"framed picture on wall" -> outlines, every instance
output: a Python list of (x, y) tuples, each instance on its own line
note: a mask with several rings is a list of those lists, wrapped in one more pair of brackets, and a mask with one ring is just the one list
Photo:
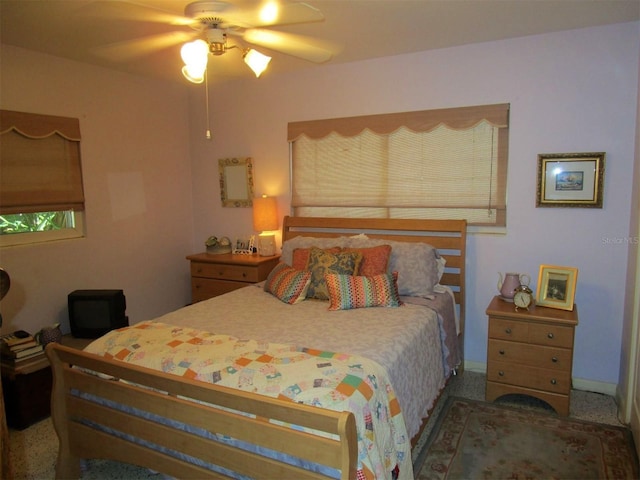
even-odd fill
[(538, 154), (538, 161), (537, 196), (536, 207), (572, 207), (603, 208), (603, 195), (605, 160), (605, 152), (588, 153)]
[(574, 302), (578, 273), (578, 269), (573, 267), (541, 265), (538, 279), (536, 299), (537, 305), (571, 311), (574, 307)]

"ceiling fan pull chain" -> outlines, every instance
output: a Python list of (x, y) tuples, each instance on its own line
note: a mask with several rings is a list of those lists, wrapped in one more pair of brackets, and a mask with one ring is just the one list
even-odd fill
[(208, 75), (208, 66), (205, 72), (205, 98), (206, 106), (205, 104), (206, 112), (206, 139), (211, 141), (212, 137), (210, 127), (209, 103), (209, 98)]

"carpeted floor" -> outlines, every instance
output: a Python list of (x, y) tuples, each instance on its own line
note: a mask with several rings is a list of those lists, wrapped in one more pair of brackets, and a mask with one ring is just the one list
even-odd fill
[(454, 397), (449, 397), (424, 449), (416, 463), (421, 466), (417, 480), (480, 479), (611, 479), (638, 479), (638, 462), (631, 432), (627, 428), (582, 421), (535, 410), (499, 405)]
[[(50, 419), (46, 419), (22, 431), (10, 430), (11, 456), (15, 480), (45, 480), (54, 478), (54, 469), (57, 452), (57, 441)], [(571, 402), (571, 417), (611, 425), (621, 425), (617, 418), (617, 407), (612, 396), (573, 390)], [(87, 467), (82, 476), (82, 480), (110, 480), (121, 479), (126, 480), (149, 479), (159, 480), (160, 476), (141, 468), (109, 461), (96, 460), (87, 462)], [(445, 391), (444, 396), (455, 396), (478, 400), (484, 400), (485, 374), (466, 371), (463, 375), (454, 378)], [(414, 465), (420, 467), (424, 458), (421, 454), (446, 402), (442, 398), (432, 415), (419, 442), (414, 450)], [(553, 414), (552, 410), (545, 404), (529, 397), (521, 397), (511, 398), (509, 396), (499, 400), (495, 404), (515, 406), (519, 408), (536, 410), (549, 414)]]

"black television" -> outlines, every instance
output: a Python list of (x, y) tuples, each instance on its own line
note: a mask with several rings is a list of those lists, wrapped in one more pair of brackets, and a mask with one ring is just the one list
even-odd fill
[(97, 338), (112, 330), (130, 325), (126, 313), (126, 300), (123, 290), (114, 290), (76, 290), (68, 294), (68, 307), (70, 328), (73, 336), (79, 338)]

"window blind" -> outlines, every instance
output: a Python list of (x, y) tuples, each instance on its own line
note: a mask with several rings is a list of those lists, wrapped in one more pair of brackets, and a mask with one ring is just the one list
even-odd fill
[(0, 212), (5, 214), (71, 210), (84, 210), (84, 198), (80, 152), (80, 131), (78, 119), (0, 110)]
[(472, 225), (487, 225), (504, 226), (506, 222), (506, 180), (508, 133), (508, 104), (474, 107), (303, 122), (289, 124), (289, 139), (291, 143), (292, 181), (292, 206), (294, 214), (304, 216), (410, 218), (464, 218)]

